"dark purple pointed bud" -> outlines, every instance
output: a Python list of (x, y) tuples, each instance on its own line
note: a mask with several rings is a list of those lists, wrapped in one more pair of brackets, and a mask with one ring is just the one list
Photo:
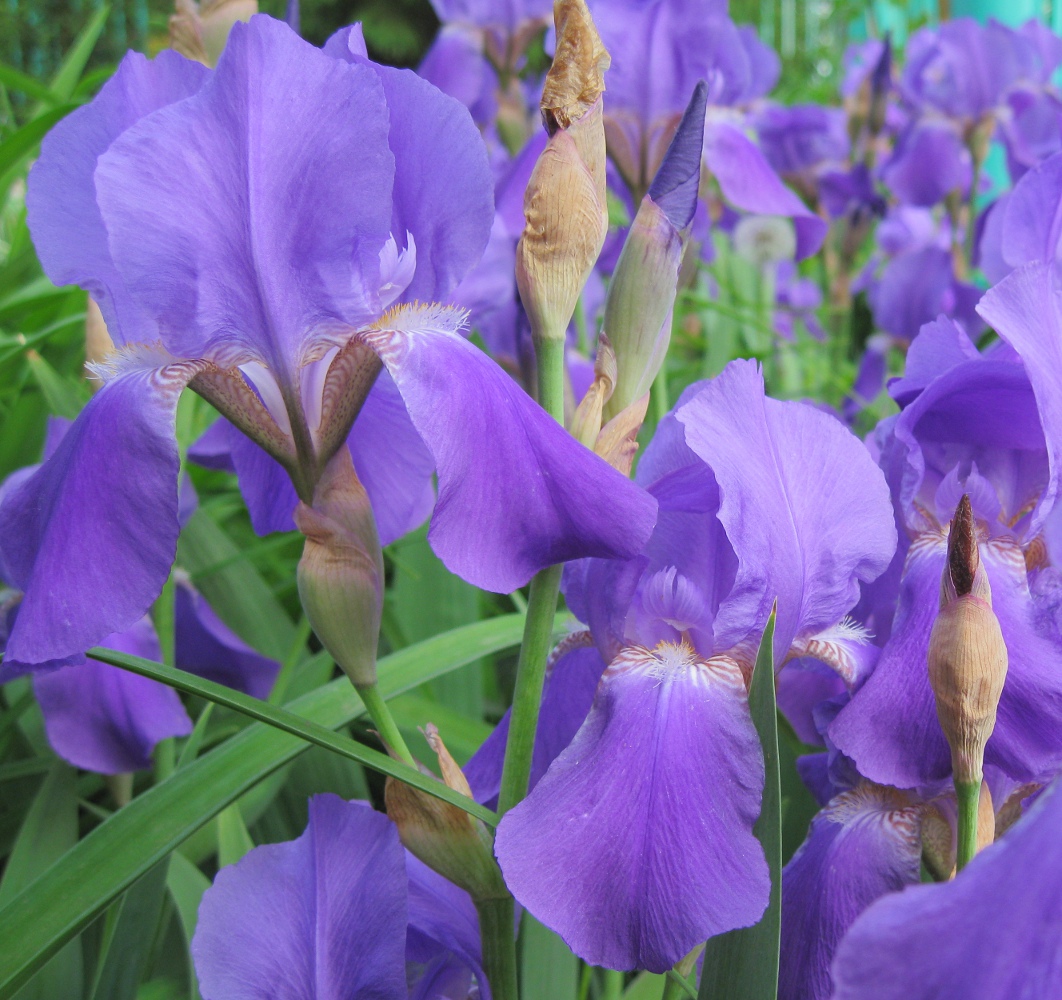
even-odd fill
[(698, 83), (649, 190), (649, 195), (664, 212), (676, 229), (684, 229), (691, 224), (696, 208), (700, 178), (707, 96), (707, 84), (703, 80)]
[(688, 232), (696, 209), (700, 177), (707, 88), (703, 81), (698, 84), (649, 191), (643, 199), (626, 240), (609, 286), (603, 326), (616, 354), (618, 372), (617, 383), (603, 414), (609, 421), (648, 393), (666, 355), (670, 339), (672, 314)]

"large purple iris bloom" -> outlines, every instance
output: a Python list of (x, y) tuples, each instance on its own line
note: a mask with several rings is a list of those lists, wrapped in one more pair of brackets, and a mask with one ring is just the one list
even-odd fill
[(833, 966), (834, 1000), (928, 1000), (939, 997), (961, 997), (965, 1000), (1002, 1000), (1058, 996), (1062, 990), (1062, 966), (1059, 943), (1062, 938), (1062, 787), (1057, 780), (1007, 834), (972, 860), (954, 880), (938, 885), (914, 886), (884, 898), (869, 908), (857, 921), (841, 943)]
[(105, 367), (106, 380), (44, 467), (9, 492), (0, 511), (0, 545), (10, 581), (25, 593), (2, 671), (7, 678), (35, 666), (77, 663), (86, 648), (137, 621), (161, 589), (174, 554), (178, 531), (174, 408), (186, 384), (215, 404), (231, 423), (230, 452), (257, 530), (290, 529), (297, 497), (307, 501), (327, 460), (348, 442), (386, 543), (425, 519), (433, 508), (433, 474), (439, 491), (429, 538), (444, 562), (475, 585), (506, 591), (522, 584), (540, 567), (582, 555), (631, 555), (652, 530), (653, 500), (570, 437), (459, 332), (464, 314), (452, 308), (395, 304), (444, 299), (482, 254), (492, 221), (490, 177), (483, 145), (466, 110), (411, 73), (368, 62), (357, 30), (345, 29), (318, 51), (277, 21), (262, 16), (237, 26), (214, 73), (167, 52), (151, 62), (131, 53), (94, 102), (66, 118), (49, 136), (29, 180), (29, 221), (43, 264), (53, 281), (81, 283), (98, 300), (119, 351)]
[(1062, 326), (1052, 265), (1027, 265), (988, 293), (979, 309), (1006, 341), (981, 354), (955, 324), (942, 318), (922, 330), (909, 352), (906, 375), (889, 390), (904, 410), (878, 427), (881, 462), (891, 485), (902, 542), (882, 593), (868, 595), (867, 610), (876, 633), (888, 634), (890, 601), (900, 592), (890, 634), (873, 673), (830, 727), (831, 738), (870, 780), (903, 788), (922, 787), (951, 775), (951, 754), (939, 725), (925, 665), (945, 554), (948, 520), (963, 492), (970, 496), (979, 530), (981, 559), (991, 583), (993, 604), (1009, 654), (1009, 667), (994, 730), (985, 750), (985, 761), (1016, 781), (1042, 781), (1062, 766), (1062, 673), (1057, 668), (1062, 642), (1057, 616), (1059, 583), (1042, 532), (1057, 503), (1062, 417), (1058, 376), (1062, 363), (1058, 347)]
[[(776, 662), (793, 653), (824, 656), (847, 674), (864, 637), (840, 622), (858, 597), (859, 581), (872, 579), (887, 565), (895, 542), (886, 486), (865, 447), (834, 418), (807, 405), (766, 399), (761, 375), (754, 362), (736, 361), (712, 382), (691, 387), (660, 426), (639, 467), (638, 478), (661, 505), (657, 529), (641, 557), (631, 561), (592, 560), (570, 569), (566, 590), (571, 607), (589, 624), (596, 651), (575, 638), (553, 666), (536, 756), (541, 769), (578, 724), (575, 706), (587, 706), (596, 676), (607, 663), (586, 719), (525, 800), (503, 818), (495, 850), (514, 896), (588, 961), (614, 968), (664, 971), (707, 937), (757, 921), (766, 903), (770, 884), (762, 852), (752, 833), (763, 787), (763, 756), (748, 710), (746, 687), (759, 636), (777, 598)], [(486, 792), (484, 760), (469, 767)]]
[(320, 795), (310, 800), (308, 828), (296, 841), (257, 847), (235, 865), (222, 870), (202, 899), (192, 952), (204, 1000), (254, 1000), (281, 996), (288, 1000), (467, 1000), (474, 979), (484, 1000), (490, 1000), (490, 989), (482, 970), (477, 916), (470, 896), (403, 851), (394, 823), (364, 802), (346, 802), (333, 795)]

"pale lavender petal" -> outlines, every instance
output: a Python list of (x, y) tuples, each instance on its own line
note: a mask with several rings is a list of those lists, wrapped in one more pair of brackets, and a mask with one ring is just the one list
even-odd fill
[(707, 937), (756, 922), (768, 901), (769, 878), (761, 847), (752, 834), (764, 783), (760, 743), (751, 721), (741, 672), (731, 661), (699, 661), (689, 648), (663, 647), (653, 651), (631, 646), (607, 669), (590, 715), (568, 748), (557, 758), (530, 796), (506, 815), (498, 828), (495, 850), (507, 882), (520, 904), (562, 936), (576, 954), (590, 963), (616, 969), (645, 969), (662, 973)]
[(685, 427), (687, 444), (713, 469), (721, 499), (718, 516), (739, 559), (736, 584), (719, 609), (715, 625), (717, 648), (727, 649), (762, 628), (777, 598), (776, 662), (781, 662), (798, 634), (812, 634), (837, 623), (859, 598), (859, 581), (871, 581), (886, 568), (897, 543), (888, 486), (865, 446), (836, 419), (806, 404), (777, 401), (764, 396), (762, 373), (755, 362), (735, 361), (678, 411), (678, 418)]
[(236, 864), (221, 870), (204, 896), (191, 949), (204, 1000), (348, 1000), (353, 997), (375, 1000), (407, 1000), (404, 960), (407, 913), (405, 855), (392, 822), (361, 803), (348, 803), (332, 795), (319, 795), (310, 800), (308, 829), (295, 841), (257, 847)]
[(223, 363), (262, 360), (281, 384), (294, 385), (295, 372), (316, 340), (343, 325), (359, 325), (379, 315), (380, 255), (391, 229), (394, 158), (388, 146), (388, 113), (383, 88), (373, 70), (332, 59), (298, 37), (282, 23), (261, 15), (234, 26), (216, 72), (194, 98), (152, 113), (127, 131), (101, 156), (95, 174), (97, 194), (115, 262), (132, 296), (158, 320), (166, 347), (182, 357), (211, 357)]
[(175, 408), (180, 391), (195, 372), (191, 366), (175, 364), (156, 369), (134, 360), (93, 396), (49, 460), (36, 473), (6, 494), (0, 510), (0, 545), (9, 582), (25, 593), (0, 673), (6, 680), (39, 665), (61, 666), (82, 661), (84, 652), (108, 635), (128, 629), (143, 616), (162, 589), (174, 558), (179, 530), (177, 481), (179, 464), (174, 432)]
[(210, 75), (206, 68), (171, 51), (163, 51), (151, 62), (138, 52), (128, 53), (113, 76), (104, 85), (95, 99), (58, 122), (42, 142), (41, 155), (29, 174), (27, 196), (27, 220), (41, 264), (55, 285), (78, 284), (90, 292), (103, 311), (111, 338), (117, 344), (155, 341), (161, 334), (154, 314), (130, 296), (112, 259), (107, 233), (97, 202), (94, 175), (98, 159), (125, 130), (150, 113), (194, 94)]
[(906, 204), (928, 207), (937, 204), (953, 191), (963, 194), (969, 187), (972, 177), (972, 165), (970, 155), (956, 129), (949, 122), (921, 121), (901, 138), (892, 157), (883, 169), (883, 180), (897, 198)]
[(231, 453), (230, 438), (231, 425), (223, 418), (217, 418), (207, 429), (188, 449), (188, 459), (205, 468), (232, 473), (236, 472)]
[(834, 798), (813, 820), (806, 840), (783, 870), (779, 1000), (830, 1000), (832, 989), (830, 966), (837, 944), (859, 914), (881, 896), (918, 882), (921, 847), (920, 811), (897, 791), (864, 783)]
[(391, 316), (388, 328), (358, 334), (378, 353), (398, 387), (413, 425), (435, 458), (439, 494), (428, 538), (438, 555), (451, 570), (481, 588), (507, 593), (522, 585), (540, 568), (583, 556), (630, 557), (646, 542), (656, 517), (656, 505), (650, 496), (576, 441), (496, 365), (456, 331), (458, 315), (449, 309), (409, 309)]
[(878, 901), (858, 919), (841, 943), (833, 964), (834, 1000), (934, 1000), (943, 996), (968, 1000), (1030, 1000), (1058, 996), (1062, 990), (1062, 842), (1062, 792), (1057, 781), (1003, 838), (977, 855), (954, 880), (936, 885), (914, 886)]
[(493, 122), (497, 115), (497, 98), (498, 82), (497, 75), (482, 51), (482, 43), (474, 31), (462, 25), (443, 26), (418, 68), (419, 75), (467, 107), (477, 124), (485, 126)]
[(387, 142), (394, 156), (391, 231), (401, 246), (410, 233), (416, 246), (416, 270), (402, 297), (404, 301), (443, 301), (482, 256), (493, 222), (492, 182), (486, 148), (467, 108), (410, 70), (395, 69), (363, 58), (349, 45), (339, 45), (352, 31), (344, 28), (326, 46), (326, 51), (371, 69), (379, 79), (385, 95), (390, 123)]
[(935, 321), (923, 325), (907, 353), (903, 376), (889, 382), (889, 393), (901, 407), (906, 406), (937, 377), (959, 364), (980, 358), (979, 352), (964, 330), (954, 320), (939, 315)]
[(1006, 264), (1012, 269), (1029, 263), (1058, 261), (1062, 252), (1062, 154), (1057, 154), (1027, 173), (1015, 187), (1007, 199), (1002, 219), (1001, 252)]
[(709, 120), (705, 128), (705, 155), (708, 168), (717, 179), (725, 199), (740, 210), (760, 214), (792, 217), (797, 239), (797, 259), (803, 259), (818, 250), (824, 240), (827, 228), (826, 222), (810, 211), (798, 197), (784, 185), (772, 169), (759, 149), (738, 129), (729, 123)]
[(260, 699), (267, 698), (279, 671), (281, 664), (258, 653), (244, 642), (224, 624), (202, 596), (189, 583), (178, 583), (175, 594), (175, 664), (178, 668), (236, 689)]
[[(34, 676), (34, 690), (40, 705), (49, 742), (60, 757), (77, 767), (105, 774), (130, 772), (151, 767), (153, 748), (162, 739), (190, 734), (193, 725), (176, 691), (160, 683), (88, 658), (85, 662)], [(156, 662), (162, 661), (158, 640), (149, 618), (143, 618), (126, 632), (105, 637), (99, 645)]]

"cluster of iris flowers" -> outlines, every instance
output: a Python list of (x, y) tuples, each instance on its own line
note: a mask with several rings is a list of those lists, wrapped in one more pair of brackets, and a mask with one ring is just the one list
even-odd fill
[[(1062, 41), (1034, 22), (1018, 30), (958, 20), (913, 35), (904, 54), (873, 40), (846, 55), (842, 108), (771, 103), (780, 63), (753, 33), (704, 0), (562, 0), (513, 4), (436, 2), (444, 26), (418, 74), (374, 63), (356, 25), (316, 47), (265, 14), (214, 25), (214, 4), (175, 17), (175, 51), (127, 56), (96, 97), (53, 128), (28, 179), (28, 221), (41, 262), (54, 283), (80, 285), (97, 305), (110, 340), (92, 362), (97, 389), (75, 421), (52, 420), (42, 465), (15, 473), (0, 488), (3, 682), (30, 674), (52, 748), (76, 767), (118, 777), (149, 766), (158, 743), (194, 732), (179, 693), (129, 664), (156, 660), (265, 700), (281, 668), (235, 635), (174, 563), (179, 533), (197, 506), (184, 461), (234, 473), (256, 532), (302, 532), (298, 596), (320, 643), (351, 681), (394, 763), (375, 804), (319, 794), (299, 839), (257, 847), (219, 872), (202, 898), (191, 953), (203, 998), (516, 998), (514, 935), (525, 910), (591, 967), (661, 975), (661, 994), (820, 1000), (1050, 998), (1062, 988), (1062, 581), (1054, 564), (1062, 557), (1062, 306), (1058, 291), (1062, 201)], [(423, 776), (377, 685), (376, 656), (387, 582), (382, 549), (428, 521), (431, 548), (454, 575), (496, 594), (530, 588), (512, 708), (462, 769), (429, 717), (422, 720), (442, 781)], [(772, 340), (753, 358), (728, 359), (669, 402), (670, 343), (689, 295), (722, 298), (718, 254), (752, 273)], [(874, 329), (840, 405), (770, 397), (801, 350), (825, 350), (856, 299), (869, 305)], [(795, 765), (819, 806), (803, 844), (781, 869), (777, 708), (808, 752)], [(178, 400), (188, 389), (212, 404), (219, 417), (184, 456), (175, 441)], [(991, 148), (1003, 153), (1010, 183), (990, 201), (985, 180)], [(149, 612), (168, 593), (173, 647), (165, 656)], [(543, 36), (553, 64), (543, 78), (527, 52)], [(572, 617), (554, 633), (558, 589)], [(798, 262), (819, 254), (822, 282)]]

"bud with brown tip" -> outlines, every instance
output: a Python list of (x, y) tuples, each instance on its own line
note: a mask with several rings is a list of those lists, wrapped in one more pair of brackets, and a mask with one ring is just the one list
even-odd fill
[[(469, 893), (475, 902), (506, 898), (508, 893), (493, 854), (492, 836), (483, 823), (459, 808), (393, 778), (388, 777), (385, 788), (385, 802), (388, 815), (395, 823), (404, 846), (424, 863)], [(463, 773), (446, 748), (435, 725), (427, 724), (424, 735), (437, 757), (443, 782), (450, 788), (472, 798), (471, 790)]]
[(516, 275), (518, 287), (536, 339), (562, 341), (584, 285), (602, 249), (607, 230), (605, 143), (601, 99), (604, 72), (611, 61), (597, 33), (584, 0), (555, 0), (554, 13), (557, 32), (556, 54), (544, 86), (541, 109), (550, 138), (533, 171), (524, 197), (525, 228), (517, 249)]
[(993, 612), (990, 583), (979, 558), (976, 528), (968, 495), (963, 495), (950, 526), (948, 556), (941, 579), (940, 610), (931, 633), (928, 658), (929, 678), (935, 697), (938, 717), (951, 751), (955, 784), (981, 784), (985, 746), (993, 731), (1008, 664), (1008, 655), (997, 618)]
[(376, 682), (376, 655), (383, 602), (384, 567), (375, 520), (368, 497), (355, 472), (349, 450), (343, 446), (328, 463), (314, 492), (312, 506), (300, 502), (294, 514), (296, 523), (306, 540), (297, 572), (298, 590), (305, 613), (320, 641), (358, 689), (371, 686)]

